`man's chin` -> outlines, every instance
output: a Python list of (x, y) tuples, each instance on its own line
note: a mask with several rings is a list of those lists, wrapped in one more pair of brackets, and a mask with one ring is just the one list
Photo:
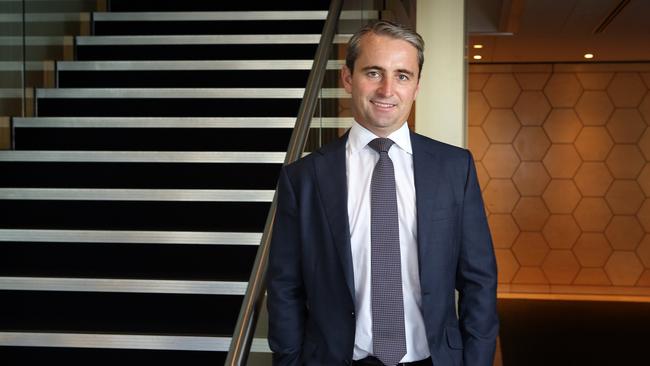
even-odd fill
[(397, 120), (393, 119), (387, 119), (377, 118), (379, 119), (375, 119), (373, 125), (377, 127), (382, 129), (386, 129), (395, 128), (395, 129), (399, 128), (400, 125), (401, 127), (401, 120), (399, 123)]

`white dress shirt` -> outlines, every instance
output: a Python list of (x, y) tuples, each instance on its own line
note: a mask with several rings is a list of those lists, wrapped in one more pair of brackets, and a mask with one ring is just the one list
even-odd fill
[[(370, 184), (373, 171), (380, 155), (366, 144), (378, 137), (355, 121), (350, 130), (346, 146), (346, 165), (348, 196), (347, 206), (351, 239), (351, 247), (354, 277), (356, 314), (356, 329), (353, 359), (358, 360), (373, 354), (371, 299), (371, 252), (370, 229)], [(388, 136), (395, 143), (388, 152), (393, 163), (395, 172), (398, 209), (401, 266), (407, 352), (400, 362), (411, 362), (427, 358), (430, 354), (421, 309), (421, 291), (419, 279), (418, 262), (416, 210), (412, 149), (408, 126), (405, 122), (402, 127)]]

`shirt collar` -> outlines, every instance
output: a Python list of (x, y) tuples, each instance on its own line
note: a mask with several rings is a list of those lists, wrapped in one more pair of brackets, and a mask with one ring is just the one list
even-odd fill
[[(349, 133), (347, 145), (351, 153), (356, 153), (368, 145), (369, 142), (374, 139), (379, 137), (355, 121), (353, 121), (352, 126)], [(407, 123), (404, 123), (400, 128), (389, 135), (388, 138), (392, 140), (395, 144), (397, 146), (404, 151), (412, 155), (412, 149), (409, 129)]]

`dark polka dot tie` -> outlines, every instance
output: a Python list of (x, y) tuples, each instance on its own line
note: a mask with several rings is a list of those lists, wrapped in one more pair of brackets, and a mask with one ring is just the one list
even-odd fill
[(393, 366), (400, 362), (406, 352), (406, 346), (401, 268), (397, 199), (394, 166), (387, 152), (395, 142), (386, 138), (376, 138), (367, 145), (378, 152), (380, 156), (372, 174), (371, 187), (371, 289), (373, 352), (375, 357), (382, 361), (385, 365)]

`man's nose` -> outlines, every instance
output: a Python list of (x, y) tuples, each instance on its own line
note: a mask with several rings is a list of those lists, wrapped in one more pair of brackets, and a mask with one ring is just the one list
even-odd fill
[(378, 93), (382, 96), (391, 96), (393, 93), (393, 80), (390, 78), (382, 78), (378, 89)]

